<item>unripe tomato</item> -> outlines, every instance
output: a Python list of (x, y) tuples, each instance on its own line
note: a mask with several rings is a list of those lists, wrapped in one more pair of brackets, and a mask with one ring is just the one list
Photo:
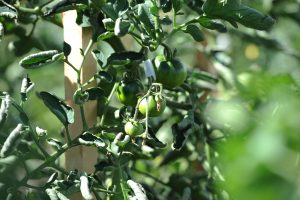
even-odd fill
[(125, 125), (124, 129), (126, 134), (128, 134), (130, 136), (136, 136), (140, 135), (144, 132), (144, 128), (142, 124), (140, 122), (134, 121), (128, 121)]
[(138, 95), (141, 91), (142, 93), (143, 88), (142, 84), (137, 80), (136, 80), (128, 82), (124, 81), (122, 81), (120, 82), (116, 90), (116, 95), (119, 101), (123, 104), (129, 106), (135, 106), (137, 102), (138, 98), (137, 94)]
[(183, 64), (178, 60), (173, 58), (172, 60), (166, 60), (165, 56), (159, 55), (154, 60), (154, 64), (156, 68), (156, 78), (158, 83), (162, 83), (164, 87), (169, 88), (173, 88), (183, 84), (187, 76), (187, 71)]
[(159, 115), (163, 113), (165, 109), (166, 105), (166, 101), (164, 97), (160, 97), (159, 95), (151, 95), (146, 98), (142, 99), (139, 105), (139, 111), (144, 115), (146, 115), (146, 107), (148, 103), (148, 114), (150, 117), (154, 117)]

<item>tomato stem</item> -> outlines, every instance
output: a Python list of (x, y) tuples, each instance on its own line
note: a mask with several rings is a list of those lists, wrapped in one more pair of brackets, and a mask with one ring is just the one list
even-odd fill
[(147, 103), (146, 104), (146, 114), (145, 127), (145, 131), (142, 136), (143, 140), (142, 145), (145, 145), (146, 140), (148, 132), (148, 125), (149, 121), (148, 123), (149, 117), (149, 109), (148, 105), (149, 107), (148, 102), (148, 96), (146, 99)]
[[(120, 160), (118, 160), (118, 169), (120, 180), (119, 180), (122, 193), (123, 197), (124, 200), (127, 200), (128, 198), (127, 194), (126, 193), (124, 183), (124, 179), (122, 170), (120, 162)], [(120, 156), (122, 156), (122, 152), (121, 151)]]
[(67, 141), (69, 145), (70, 143), (72, 139), (71, 139), (69, 130), (68, 126), (65, 126), (66, 133), (67, 137)]
[(105, 118), (109, 104), (118, 85), (118, 84), (119, 83), (115, 82), (113, 87), (108, 97), (104, 107), (103, 113), (101, 117), (100, 124), (100, 126), (103, 126), (105, 119)]

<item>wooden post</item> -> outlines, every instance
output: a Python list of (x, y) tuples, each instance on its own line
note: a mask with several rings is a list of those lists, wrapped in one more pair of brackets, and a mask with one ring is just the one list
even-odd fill
[[(91, 29), (87, 28), (82, 28), (76, 24), (76, 10), (68, 11), (63, 13), (64, 41), (68, 43), (72, 48), (71, 54), (68, 57), (69, 60), (77, 69), (81, 63), (83, 58), (80, 52), (80, 48), (85, 49), (88, 44), (92, 34)], [(65, 157), (65, 166), (67, 170), (72, 170), (76, 169), (90, 173), (94, 171), (94, 165), (97, 159), (97, 148), (79, 146), (71, 149), (66, 152)], [(74, 124), (70, 125), (69, 130), (72, 139), (80, 134), (81, 134), (82, 126), (80, 111), (79, 106), (74, 104), (73, 99), (73, 95), (77, 87), (77, 74), (69, 65), (65, 64), (64, 68), (65, 86), (65, 99), (68, 104), (74, 108), (75, 114), (75, 120)], [(81, 79), (82, 83), (86, 81), (94, 75), (96, 71), (96, 63), (90, 54), (86, 57), (82, 70)], [(90, 102), (85, 104), (85, 115), (88, 126), (93, 126), (96, 122), (96, 102)], [(74, 200), (81, 199), (81, 195), (77, 194), (72, 199)]]

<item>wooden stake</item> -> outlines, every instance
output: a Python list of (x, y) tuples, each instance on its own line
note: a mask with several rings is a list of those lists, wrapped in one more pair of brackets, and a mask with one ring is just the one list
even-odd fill
[[(73, 11), (68, 11), (63, 14), (64, 40), (70, 45), (72, 49), (71, 53), (68, 57), (68, 59), (77, 69), (81, 63), (83, 58), (80, 52), (80, 47), (84, 50), (89, 42), (92, 33), (90, 28), (82, 28), (76, 24), (76, 10), (71, 10)], [(76, 169), (90, 173), (94, 171), (94, 165), (97, 159), (97, 149), (92, 147), (88, 148), (88, 147), (79, 146), (71, 149), (66, 152), (65, 157), (65, 166), (67, 170), (72, 170)], [(65, 99), (68, 104), (74, 108), (75, 114), (75, 123), (69, 126), (71, 138), (73, 138), (81, 134), (82, 129), (83, 125), (82, 124), (79, 106), (74, 104), (73, 99), (73, 95), (77, 88), (77, 74), (69, 65), (65, 64), (64, 68), (65, 86)], [(84, 82), (91, 78), (95, 74), (96, 70), (96, 64), (90, 53), (86, 58), (82, 69), (81, 81)], [(96, 122), (96, 102), (90, 102), (86, 103), (84, 107), (86, 120), (89, 127), (94, 125)], [(76, 195), (73, 200), (77, 199), (81, 199), (81, 195)]]

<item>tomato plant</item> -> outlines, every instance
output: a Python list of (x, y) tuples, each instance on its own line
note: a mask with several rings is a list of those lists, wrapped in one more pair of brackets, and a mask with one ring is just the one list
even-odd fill
[[(254, 1), (184, 0), (144, 0), (36, 1), (0, 0), (0, 78), (0, 149), (0, 199), (37, 199), (66, 200), (77, 194), (85, 199), (126, 200), (132, 199), (147, 200), (199, 200), (261, 199), (257, 194), (261, 191), (269, 191), (272, 185), (276, 190), (286, 190), (270, 200), (299, 199), (299, 193), (295, 189), (293, 198), (288, 196), (298, 183), (282, 168), (282, 163), (277, 164), (277, 157), (287, 160), (295, 158), (297, 167), (299, 154), (294, 153), (294, 149), (299, 149), (298, 137), (291, 133), (299, 128), (295, 120), (288, 121), (277, 115), (288, 116), (287, 112), (299, 107), (299, 85), (289, 76), (277, 76), (280, 70), (270, 67), (272, 77), (259, 72), (267, 69), (270, 55), (279, 52), (299, 60), (299, 54), (269, 35), (277, 35), (276, 31), (269, 34), (276, 20), (255, 8), (260, 8), (277, 18), (289, 18), (299, 23), (299, 6), (288, 1), (288, 7), (284, 7), (281, 0), (258, 2)], [(97, 162), (90, 172), (80, 169), (67, 169), (59, 158), (77, 147), (89, 146), (97, 151)], [(82, 33), (91, 33), (88, 44), (80, 49), (78, 45), (67, 44), (70, 38), (61, 39), (60, 33), (68, 29), (61, 19), (61, 13), (71, 10), (76, 11), (76, 24), (81, 27)], [(66, 84), (73, 84), (72, 98), (66, 101), (57, 82), (62, 63), (77, 77), (73, 80), (65, 79)], [(239, 61), (245, 57), (249, 60), (258, 59), (257, 63), (248, 62), (250, 79), (245, 82)], [(276, 135), (278, 126), (287, 127), (286, 135), (291, 134), (290, 138), (281, 143), (281, 136)], [(248, 175), (257, 169), (261, 170), (254, 177), (270, 181), (265, 184), (258, 184)], [(84, 79), (85, 69), (92, 65), (93, 61), (97, 70)], [(79, 136), (73, 137), (71, 124), (79, 124)], [(97, 119), (94, 124), (89, 122), (89, 113), (97, 110)], [(279, 93), (286, 94), (291, 104), (284, 103)], [(238, 182), (242, 176), (246, 177), (243, 183)], [(298, 112), (290, 116), (299, 119)], [(277, 122), (273, 124), (264, 119), (271, 119)], [(265, 123), (268, 127), (267, 131), (262, 131)], [(271, 185), (275, 179), (281, 184)], [(88, 111), (91, 101), (94, 108)], [(266, 199), (270, 193), (261, 195)], [(262, 52), (260, 46), (268, 50)], [(19, 96), (15, 94), (20, 87)], [(259, 149), (253, 151), (253, 145)], [(274, 146), (279, 147), (273, 153)], [(295, 77), (300, 71), (295, 70)], [(268, 143), (262, 142), (267, 137)], [(240, 50), (245, 48), (245, 54)], [(255, 120), (248, 119), (255, 116)]]

